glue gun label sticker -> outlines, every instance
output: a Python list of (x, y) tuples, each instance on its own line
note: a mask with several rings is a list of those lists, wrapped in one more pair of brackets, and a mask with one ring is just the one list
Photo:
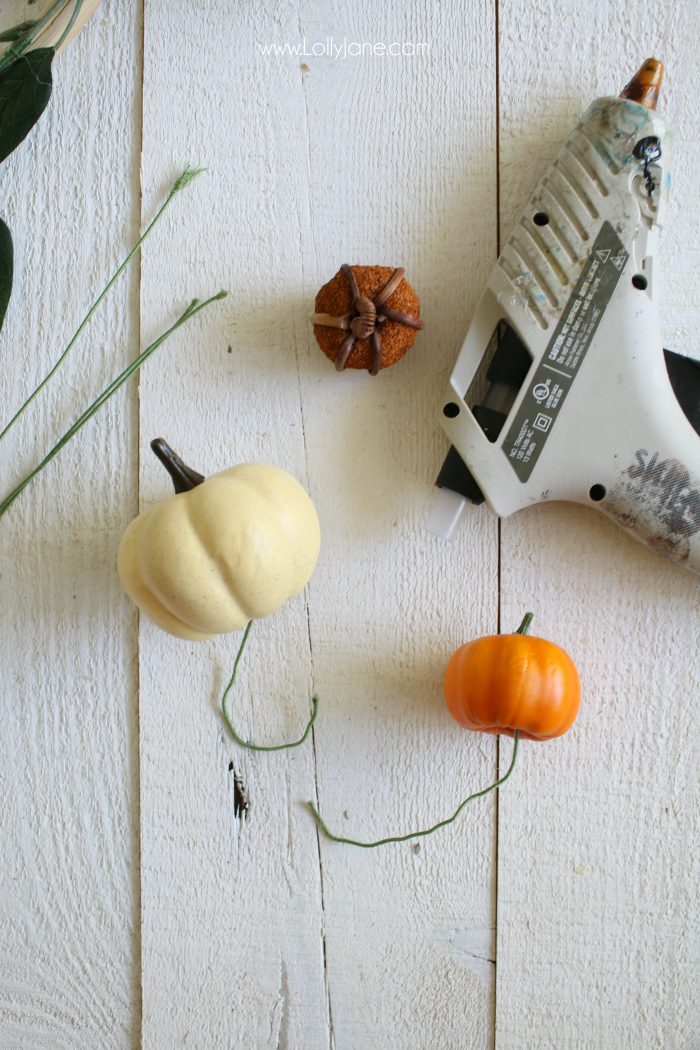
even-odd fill
[(555, 424), (560, 410), (591, 344), (600, 321), (614, 292), (629, 256), (610, 223), (606, 221), (602, 226), (574, 290), (565, 308), (504, 441), (502, 448), (517, 476), (523, 483), (528, 480)]

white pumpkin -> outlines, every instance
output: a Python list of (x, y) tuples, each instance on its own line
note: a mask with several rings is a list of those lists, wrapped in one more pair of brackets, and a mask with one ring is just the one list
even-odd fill
[(300, 484), (284, 470), (265, 464), (245, 464), (228, 469), (144, 511), (127, 527), (118, 550), (118, 571), (123, 587), (142, 612), (162, 629), (183, 639), (200, 640), (240, 629), (252, 619), (268, 616), (303, 589), (315, 567), (320, 547), (320, 528), (314, 504)]

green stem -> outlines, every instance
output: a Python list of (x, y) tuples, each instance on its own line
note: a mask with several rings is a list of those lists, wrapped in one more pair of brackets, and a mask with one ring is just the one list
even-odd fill
[(35, 23), (34, 21), (25, 21), (0, 33), (0, 43), (16, 41), (21, 35), (34, 27)]
[(76, 21), (83, 3), (83, 0), (76, 0), (74, 9), (65, 29), (55, 46), (55, 50), (58, 51), (65, 40), (68, 36)]
[(7, 49), (0, 59), (0, 72), (10, 65), (28, 49), (42, 28), (49, 22), (56, 12), (66, 6), (70, 0), (56, 0), (39, 19), (31, 24), (31, 27), (21, 34), (12, 46)]
[(0, 518), (4, 515), (12, 504), (29, 484), (48, 464), (68, 442), (98, 410), (155, 351), (174, 332), (212, 302), (222, 299), (227, 295), (226, 291), (221, 291), (203, 301), (194, 299), (180, 317), (163, 333), (130, 363), (71, 426), (41, 461), (0, 503)]
[(284, 750), (298, 746), (304, 743), (308, 736), (316, 719), (319, 701), (317, 696), (312, 696), (312, 712), (302, 735), (293, 742), (276, 745), (258, 745), (243, 739), (236, 730), (231, 720), (227, 705), (227, 699), (234, 685), (239, 664), (243, 654), (253, 623), (252, 619), (246, 627), (238, 652), (235, 659), (231, 677), (222, 697), (221, 706), (223, 717), (234, 740), (241, 746), (250, 750), (267, 752)]
[(522, 621), (519, 627), (515, 633), (518, 634), (524, 635), (528, 634), (534, 615), (532, 612), (527, 612), (524, 616)]
[(189, 185), (203, 169), (195, 169), (185, 168), (171, 188), (166, 198), (145, 230), (119, 266), (90, 308), (67, 345), (52, 367), (39, 384), (0, 432), (0, 442), (31, 403), (51, 379), (67, 356), (75, 344), (94, 313), (154, 228), (173, 199), (180, 190)]
[(435, 831), (449, 825), (455, 821), (469, 802), (473, 800), (488, 794), (501, 786), (507, 781), (514, 769), (519, 746), (519, 733), (517, 729), (513, 735), (514, 744), (510, 765), (504, 776), (486, 788), (471, 795), (462, 801), (451, 816), (426, 829), (412, 832), (404, 835), (387, 837), (373, 841), (363, 841), (336, 835), (329, 830), (314, 803), (310, 801), (307, 804), (318, 826), (327, 838), (335, 842), (347, 844), (362, 848), (375, 848), (390, 843), (402, 842), (430, 835)]

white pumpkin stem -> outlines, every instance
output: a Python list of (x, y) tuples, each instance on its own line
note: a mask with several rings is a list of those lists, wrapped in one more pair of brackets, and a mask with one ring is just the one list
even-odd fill
[(156, 438), (150, 442), (151, 449), (170, 474), (176, 494), (189, 491), (205, 481), (205, 476), (188, 467), (184, 462), (163, 438)]
[(227, 705), (227, 699), (234, 685), (238, 668), (254, 621), (252, 619), (246, 626), (242, 641), (235, 659), (232, 674), (221, 700), (221, 707), (224, 720), (233, 738), (240, 746), (250, 750), (267, 752), (276, 751), (292, 748), (303, 744), (308, 736), (316, 719), (319, 701), (317, 696), (313, 695), (311, 699), (312, 707), (312, 712), (302, 735), (296, 741), (275, 745), (258, 745), (243, 739), (238, 733), (231, 720)]

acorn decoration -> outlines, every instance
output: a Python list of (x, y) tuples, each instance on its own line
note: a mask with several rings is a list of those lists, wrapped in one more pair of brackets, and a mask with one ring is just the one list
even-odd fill
[(322, 351), (334, 362), (338, 372), (346, 368), (367, 369), (373, 375), (400, 360), (415, 341), (418, 331), (424, 327), (419, 315), (420, 302), (416, 292), (404, 278), (405, 269), (379, 266), (353, 266), (343, 264), (337, 274), (319, 290), (315, 302), (315, 312), (311, 317), (316, 338)]

